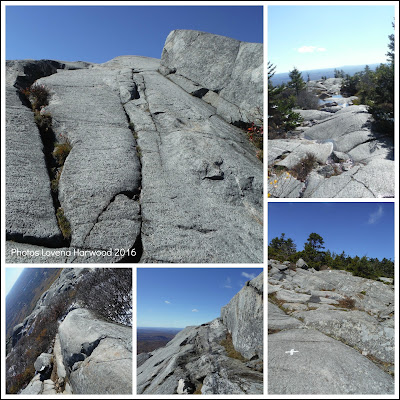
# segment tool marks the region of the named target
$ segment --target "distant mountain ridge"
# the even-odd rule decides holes
[[[59,275],[62,269],[60,268],[25,268],[20,275],[10,291],[7,295],[6,300],[6,333],[8,338],[12,334],[12,330],[14,326],[21,322],[31,313],[40,297],[51,285]]]
[[[365,67],[365,65],[351,65],[349,66],[343,66],[331,68],[308,70],[301,71],[304,80],[307,80],[307,74],[311,75],[310,76],[310,80],[319,80],[323,76],[330,78],[334,77],[334,70],[343,70],[346,74],[353,75],[357,72],[362,71]],[[272,84],[275,86],[290,81],[289,72],[283,73],[276,73],[271,79]],[[374,64],[366,64],[374,71],[380,64],[379,62]]]

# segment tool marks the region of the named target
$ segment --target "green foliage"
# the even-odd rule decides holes
[[[325,253],[322,251],[324,242],[323,238],[319,234],[315,233],[311,233],[308,238],[307,241],[304,245],[303,258],[309,266],[317,270],[325,263]]]
[[[53,176],[54,176],[52,180],[51,178],[51,188],[52,192],[57,194],[58,192],[59,182],[63,168],[61,167],[62,168],[57,168]]]
[[[345,76],[345,72],[342,70],[340,70],[334,69],[334,77],[337,78],[344,78]]]
[[[275,237],[270,241],[268,251],[271,257],[271,258],[275,258],[281,261],[285,261],[291,255],[296,253],[296,246],[291,238],[285,239],[285,233],[282,233],[280,237]]]
[[[389,136],[394,136],[394,42],[394,35],[389,35],[390,42],[388,46],[389,52],[387,53],[389,64],[380,64],[374,72],[367,65],[362,72],[358,72],[352,76],[346,75],[340,92],[349,96],[355,95],[359,97],[359,102],[368,106],[368,110],[374,118],[373,128],[376,132],[385,134]]]
[[[308,175],[312,170],[316,162],[316,158],[313,154],[309,153],[306,153],[308,154],[289,170],[289,171],[293,176],[301,181],[305,181]]]
[[[275,66],[268,62],[268,135],[269,139],[272,139],[280,137],[286,137],[287,132],[296,128],[303,120],[300,114],[293,112],[292,110],[296,105],[296,98],[293,90],[286,87],[285,85],[273,86],[271,80],[275,73]]]
[[[380,277],[394,278],[394,263],[391,259],[384,258],[380,260],[376,258],[361,257],[357,256],[353,257],[346,255],[344,251],[340,254],[331,253],[329,250],[323,251],[324,247],[324,240],[318,233],[311,233],[306,241],[303,251],[295,252],[296,247],[291,239],[285,239],[285,235],[283,232],[280,238],[277,237],[271,240],[268,247],[268,258],[296,263],[299,258],[304,259],[309,266],[317,270],[322,266],[327,266],[333,269],[345,270],[352,273],[353,275],[376,280]]]
[[[302,89],[303,90],[305,87],[305,83],[302,77],[301,72],[294,67],[294,69],[293,70],[289,72],[289,77],[292,79],[288,82],[287,86],[290,88],[293,88],[295,91],[297,97]]]

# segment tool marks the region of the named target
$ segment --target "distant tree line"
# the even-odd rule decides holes
[[[344,251],[340,254],[337,254],[328,250],[324,251],[324,239],[318,234],[313,232],[309,236],[302,251],[297,251],[296,246],[291,238],[286,238],[283,232],[280,237],[276,237],[271,240],[268,247],[268,258],[296,263],[298,259],[302,258],[309,266],[317,270],[323,269],[328,267],[332,269],[346,270],[354,275],[370,279],[376,279],[380,277],[385,277],[394,278],[394,263],[391,259],[384,258],[380,260],[376,258],[362,257],[357,256],[353,257],[346,255]]]
[[[341,93],[347,96],[359,96],[358,104],[364,104],[368,106],[368,110],[374,118],[374,129],[378,132],[393,136],[394,132],[394,34],[389,36],[387,57],[388,63],[379,65],[374,72],[367,65],[364,70],[351,76],[342,70],[334,69],[334,78],[343,78]],[[268,61],[268,139],[285,138],[287,133],[297,127],[302,121],[300,114],[292,111],[294,108],[307,109],[319,109],[318,97],[308,89],[300,71],[295,67],[289,73],[290,81],[286,84],[274,86],[271,81],[275,73],[276,66]],[[326,80],[327,76],[322,76],[321,80]],[[311,79],[307,76],[307,83]]]

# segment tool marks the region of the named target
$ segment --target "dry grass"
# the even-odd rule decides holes
[[[57,211],[56,215],[60,229],[65,239],[70,239],[71,235],[71,229],[70,224],[66,217],[65,217],[63,209],[60,206]]]
[[[308,175],[312,170],[313,169],[316,162],[316,158],[313,154],[309,153],[295,165],[290,169],[290,172],[293,176],[301,181],[305,181]]]
[[[225,349],[227,353],[228,357],[234,358],[239,360],[243,362],[248,361],[233,347],[232,337],[230,333],[228,333],[225,339],[221,341],[221,344]]]
[[[72,147],[68,140],[64,141],[66,142],[60,143],[55,143],[53,152],[52,154],[56,161],[59,166],[63,166],[65,161],[65,160],[69,154],[72,148]]]
[[[351,309],[355,309],[355,300],[350,298],[346,296],[344,299],[342,299],[338,300],[338,304],[337,306],[342,308]]]

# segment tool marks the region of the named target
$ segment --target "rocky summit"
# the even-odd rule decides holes
[[[394,165],[394,146],[393,139],[375,130],[372,123],[372,117],[365,105],[354,105],[353,101],[356,97],[343,97],[339,94],[343,78],[330,78],[325,80],[307,82],[307,90],[323,99],[324,104],[317,109],[294,110],[303,118],[303,123],[285,139],[273,139],[268,141],[269,197],[303,198],[371,198],[394,197],[395,170]],[[292,169],[309,155],[314,156],[313,164],[304,177],[294,176]]]
[[[122,286],[113,284],[106,276],[114,276],[114,279],[125,279],[120,273],[121,269],[115,269],[108,274],[98,269],[81,268],[77,269],[63,269],[48,289],[43,292],[33,311],[14,327],[7,351],[6,364],[6,375],[7,393],[24,395],[91,394],[132,394],[132,328],[125,318],[120,318],[124,310],[131,309],[131,285],[129,294],[121,290]],[[115,305],[106,299],[107,292],[115,296],[122,308],[116,314]],[[91,290],[89,286],[97,286],[96,290],[90,293],[90,301],[83,303],[79,294]],[[37,286],[34,290],[39,291],[44,286]]]
[[[167,37],[161,59],[138,56],[121,56],[102,64],[48,60],[6,61],[6,208],[7,262],[60,263],[134,262],[153,263],[258,263],[263,261],[263,168],[254,148],[242,127],[262,123],[263,73],[263,46],[197,31],[175,30]],[[40,94],[43,87],[48,96],[39,107]]]
[[[139,354],[137,360],[137,394],[263,394],[263,273],[259,276],[248,282],[242,289],[221,311],[221,316],[208,323],[197,326],[190,326],[179,332],[167,345],[152,352]]]
[[[306,264],[297,267],[288,262],[269,260],[268,295],[268,388],[269,394],[394,394],[394,285],[355,276],[348,272],[328,269],[319,271],[308,268]]]

